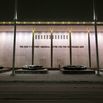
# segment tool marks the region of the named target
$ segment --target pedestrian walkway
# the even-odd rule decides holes
[[[62,72],[58,70],[54,70],[53,72],[53,70],[49,70],[47,74],[15,74],[15,76],[11,76],[11,71],[3,73],[0,73],[0,82],[58,82],[67,83],[71,83],[75,82],[82,83],[88,82],[95,83],[103,83],[103,72],[100,72],[100,74],[102,75],[98,76],[95,74],[77,74],[79,75],[75,74],[62,74]]]

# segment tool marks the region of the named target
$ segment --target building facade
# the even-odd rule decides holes
[[[41,65],[47,68],[57,68],[62,67],[66,65],[83,65],[92,68],[97,68],[96,52],[95,33],[94,26],[92,22],[87,23],[82,22],[70,23],[60,22],[62,23],[48,22],[44,23],[40,22],[30,22],[32,23],[24,22],[18,22],[16,26],[16,46],[15,63],[15,67],[21,67],[24,65],[31,65],[29,64]],[[0,26],[0,65],[2,65],[5,67],[12,67],[13,49],[14,26],[12,22],[10,23],[1,23]],[[97,30],[99,31],[97,32],[98,38],[99,58],[99,62],[100,68],[103,68],[103,52],[102,54],[103,48],[103,25],[98,23]]]

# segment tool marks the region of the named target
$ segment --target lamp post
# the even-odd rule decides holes
[[[95,7],[95,3],[94,0],[93,1],[93,19],[94,23],[95,35],[96,48],[96,54],[97,66],[97,75],[100,75],[99,66],[99,56],[98,45],[98,41],[97,28],[97,19]]]
[[[12,74],[10,75],[15,76],[15,58],[16,46],[16,27],[17,15],[17,0],[15,0],[15,5],[14,18],[14,32],[13,45],[13,56],[12,69]]]

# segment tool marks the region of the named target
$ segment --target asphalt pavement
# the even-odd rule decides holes
[[[22,82],[24,83],[19,82],[13,83],[15,82],[8,82],[3,83],[0,83],[0,103],[33,103],[102,103],[103,101],[103,85],[101,84],[94,84],[88,83],[80,84],[74,83],[70,84],[66,83],[34,83],[28,82],[30,83]]]
[[[102,71],[100,74],[102,75],[98,76],[95,74],[73,74],[63,74],[58,70],[52,71],[52,70],[45,74],[15,74],[15,76],[11,76],[12,72],[11,71],[3,73],[0,73],[0,103],[102,103],[103,101],[103,75]]]

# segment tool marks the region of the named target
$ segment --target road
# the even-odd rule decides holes
[[[0,103],[103,103],[103,84],[93,84],[95,83],[89,84],[85,83],[81,84],[75,83],[25,83],[13,82],[9,82],[7,83],[0,83]]]

